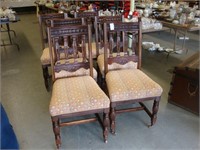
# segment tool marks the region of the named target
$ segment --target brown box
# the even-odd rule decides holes
[[[194,54],[194,55],[187,59],[175,68],[173,74],[170,91],[169,92],[168,102],[176,105],[194,113],[199,115],[199,53]]]

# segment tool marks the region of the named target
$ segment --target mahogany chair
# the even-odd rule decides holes
[[[52,95],[49,108],[53,127],[53,131],[55,135],[55,139],[57,148],[60,148],[61,142],[60,127],[80,124],[83,123],[87,123],[98,120],[101,124],[103,128],[103,132],[104,142],[107,142],[108,134],[109,114],[109,110],[110,102],[106,94],[102,91],[93,78],[93,62],[91,50],[91,25],[89,24],[87,25],[80,25],[53,27],[48,27],[48,35],[51,60],[52,74],[53,84]],[[92,115],[90,114],[94,114],[99,117],[79,120],[76,119],[68,122],[64,122],[64,118],[79,116]],[[56,79],[56,74],[63,71],[68,72],[68,76],[63,77],[59,78],[58,76]],[[78,57],[78,50],[79,44],[78,40],[81,40],[81,50],[83,54],[82,57]],[[86,41],[89,51],[89,59],[86,58]],[[59,40],[60,37],[62,37],[65,45],[60,45]],[[65,59],[61,58],[60,54],[64,52]],[[102,118],[96,114],[103,114],[103,120],[99,119]],[[68,43],[73,43],[71,48]],[[54,60],[53,55],[56,56],[56,61]],[[85,73],[89,71],[89,74]]]
[[[87,21],[88,19],[91,23],[92,21],[92,27],[91,25],[92,31],[92,36],[93,36],[92,40],[93,38],[92,43],[92,55],[93,59],[96,59],[98,55],[97,56],[98,51],[97,53],[97,46],[96,41],[95,39],[97,35],[95,34],[97,34],[96,30],[95,26],[96,27],[94,22],[95,18],[96,17],[98,16],[98,12],[75,12],[74,17],[77,18],[87,18]],[[88,58],[88,50],[86,50],[86,55]],[[78,54],[81,55],[81,53]]]
[[[103,86],[104,80],[104,38],[103,23],[105,22],[109,23],[118,22],[122,22],[123,18],[122,16],[96,16],[95,19],[94,23],[95,31],[95,39],[97,44],[96,44],[96,48],[97,64],[98,78],[98,82],[101,87]],[[108,51],[110,50],[108,49],[107,49]]]
[[[144,110],[148,114],[151,119],[151,127],[155,124],[157,118],[157,114],[160,100],[162,92],[162,88],[154,81],[139,69],[141,69],[141,43],[142,39],[141,26],[141,21],[137,22],[128,22],[130,23],[120,22],[112,24],[104,22],[104,59],[105,75],[106,84],[107,86],[107,90],[110,100],[111,104],[110,106],[111,132],[115,134],[116,118],[116,113]],[[117,108],[117,106],[127,104],[132,104],[135,103],[139,103],[140,107],[129,108],[121,109]],[[153,101],[152,113],[148,108],[144,105],[143,101]],[[132,46],[128,48],[128,40],[130,40],[130,35],[132,35],[131,42],[132,40]],[[107,49],[109,49],[109,53],[107,53]]]
[[[45,42],[43,46],[45,47],[45,43],[49,43],[47,41],[47,33],[46,28],[49,26],[55,26],[78,25],[85,24],[85,23],[84,19],[80,18],[74,19],[76,18],[70,18],[64,19],[64,15],[62,14],[46,14],[44,15],[40,15],[39,19],[41,30],[41,35],[44,42]],[[47,45],[46,48],[44,48],[41,58],[40,57],[41,61],[43,70],[43,74],[46,88],[49,92],[50,86],[51,76],[50,76],[48,68],[50,65],[50,58],[49,49]]]
[[[47,32],[46,27],[47,29],[46,20],[56,18],[64,18],[64,14],[54,13],[50,14],[40,14],[38,18],[39,18],[39,22],[40,34],[42,46],[42,54],[40,58],[41,63],[42,65],[43,75],[45,86],[48,92],[49,90],[49,83],[50,75],[48,69],[50,66],[50,60],[49,49],[47,45],[48,45],[48,41]]]

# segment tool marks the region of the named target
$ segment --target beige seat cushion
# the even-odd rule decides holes
[[[48,47],[44,49],[40,58],[42,65],[47,65],[51,64],[50,54],[49,49]]]
[[[123,69],[125,70],[121,70],[109,71],[106,75],[106,81],[109,93],[109,95],[111,102],[121,101],[125,101],[135,99],[145,98],[150,97],[154,97],[161,96],[163,90],[162,89],[160,86],[140,70],[138,69]]]
[[[51,64],[50,51],[48,47],[44,49],[40,58],[42,66],[43,65],[50,65]],[[61,55],[61,59],[65,58],[65,56],[63,52]],[[55,62],[55,57],[54,60]],[[54,55],[53,56],[54,58]]]
[[[69,77],[78,76],[88,75],[89,77],[90,73],[90,69],[81,68],[76,71],[72,72],[71,72],[64,70],[59,71],[61,72],[55,72],[55,78]],[[67,61],[65,60],[61,60],[56,62],[56,65],[58,65],[58,63],[61,64],[68,63],[66,64],[74,63],[74,60],[76,59],[68,59]],[[93,67],[93,77],[97,82],[97,72]],[[78,62],[82,62],[83,59],[81,58],[77,58],[76,61]]]
[[[123,69],[137,69],[137,67],[138,63],[136,62],[131,61],[123,65],[115,63],[114,63],[110,65],[108,65],[108,70]],[[101,74],[104,79],[105,74],[104,76],[104,54],[102,54],[98,56],[97,61],[98,66]],[[113,57],[116,57],[116,53],[113,53]],[[124,56],[124,53],[120,53],[121,56]]]
[[[55,116],[73,113],[99,109],[109,108],[110,103],[109,99],[106,95],[100,88],[92,77],[88,76],[83,76],[79,77],[76,77],[59,79],[54,82],[53,87],[52,95],[49,108],[51,116]]]

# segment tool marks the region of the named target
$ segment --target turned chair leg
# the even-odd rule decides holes
[[[153,104],[152,111],[151,122],[151,126],[152,126],[156,123],[157,117],[157,111],[158,113],[159,105],[160,97],[159,97],[155,99]]]
[[[111,133],[114,134],[115,134],[115,121],[116,117],[115,112],[115,108],[113,108],[111,107],[110,117],[111,125],[110,124],[111,128]]]
[[[58,117],[52,117],[52,121],[53,129],[54,132],[56,145],[57,149],[59,149],[61,145],[61,141],[60,130],[60,121]]]
[[[104,112],[103,116],[104,120],[103,118],[104,131],[103,132],[104,142],[107,143],[108,137],[108,131],[109,117],[109,113],[108,112]]]
[[[45,86],[47,90],[48,92],[50,88],[49,81],[49,77],[48,66],[44,66],[46,65],[42,66],[43,74],[43,75]]]

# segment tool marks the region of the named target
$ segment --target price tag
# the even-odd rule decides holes
[[[110,30],[114,30],[114,23],[110,23]]]

